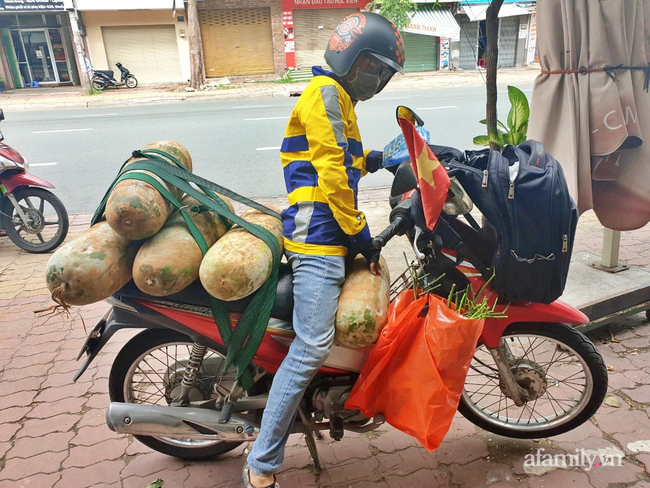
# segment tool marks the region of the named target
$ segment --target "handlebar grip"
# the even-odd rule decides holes
[[[404,215],[397,214],[394,219],[389,225],[386,229],[373,239],[372,244],[375,249],[380,249],[386,245],[388,241],[398,233],[401,229],[403,224],[407,222],[408,219]]]

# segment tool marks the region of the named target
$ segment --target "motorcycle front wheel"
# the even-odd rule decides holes
[[[23,220],[9,199],[5,197],[1,217],[1,227],[13,243],[22,249],[34,253],[46,253],[58,247],[66,238],[69,226],[68,214],[62,202],[53,194],[47,190],[35,187],[23,187],[15,190],[13,194],[27,221]]]
[[[112,366],[109,378],[109,394],[111,401],[118,402],[150,404],[155,405],[170,405],[174,398],[178,395],[185,368],[188,362],[193,343],[189,337],[169,329],[150,329],[142,332],[134,337],[121,349]],[[194,460],[211,458],[229,452],[242,443],[236,442],[205,440],[197,440],[135,435],[137,439],[147,446],[159,452],[175,457]],[[225,356],[220,352],[208,348],[198,374],[194,387],[190,393],[190,401],[208,400],[212,396],[215,378],[219,375]],[[231,388],[235,373],[224,375],[218,391],[227,393]]]
[[[534,323],[515,324],[507,329],[501,341],[501,347],[505,347],[510,368],[520,386],[529,392],[529,400],[519,408],[508,395],[490,352],[483,345],[477,349],[469,370],[459,406],[459,412],[472,423],[490,432],[512,438],[534,439],[558,435],[574,429],[592,417],[601,405],[606,395],[608,382],[606,366],[600,354],[588,338],[578,331],[564,324]]]
[[[138,82],[134,75],[128,75],[125,80],[125,85],[129,88],[135,88],[138,86]]]

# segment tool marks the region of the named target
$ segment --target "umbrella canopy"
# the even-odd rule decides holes
[[[562,164],[570,190],[581,212],[593,208],[602,225],[615,230],[634,230],[650,222],[650,94],[646,91],[650,72],[650,0],[605,1],[601,0],[545,0],[537,3],[538,46],[542,71],[536,80],[532,98],[529,137],[540,141],[551,154]]]

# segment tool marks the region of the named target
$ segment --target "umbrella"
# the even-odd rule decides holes
[[[650,0],[544,0],[537,3],[538,46],[542,71],[536,80],[532,98],[529,138],[538,140],[562,164],[571,193],[581,213],[592,208],[603,226],[616,230],[634,230],[650,222],[650,95],[647,88],[650,75]]]

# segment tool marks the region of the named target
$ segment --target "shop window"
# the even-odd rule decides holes
[[[49,34],[54,58],[58,74],[61,82],[70,82],[70,75],[68,69],[66,55],[62,39],[61,30],[59,29],[49,29]]]
[[[43,15],[18,15],[18,22],[20,26],[25,26],[34,27],[43,26],[44,24]]]

